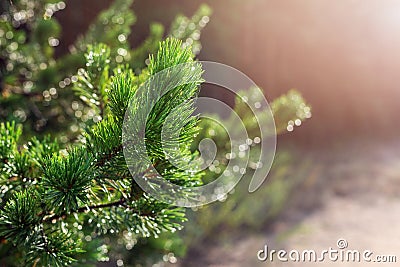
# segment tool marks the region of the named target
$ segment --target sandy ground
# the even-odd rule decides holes
[[[273,226],[261,233],[242,237],[232,243],[210,247],[207,251],[188,261],[185,261],[183,266],[241,267],[246,266],[400,266],[400,143],[391,143],[383,145],[358,144],[354,145],[343,145],[327,151],[312,152],[309,156],[313,157],[315,161],[315,169],[305,181],[303,187],[299,189],[290,206]],[[372,251],[372,262],[378,255],[393,255],[397,257],[397,263],[382,263],[331,262],[327,260],[323,262],[311,263],[268,261],[262,262],[257,259],[257,252],[267,244],[270,249],[299,250],[300,252],[312,249],[319,253],[328,248],[338,249],[337,244],[338,239],[345,239],[348,247],[343,250],[359,250],[362,254],[364,250]]]

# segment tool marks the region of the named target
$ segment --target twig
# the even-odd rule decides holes
[[[123,205],[126,201],[126,199],[122,198],[120,200],[112,202],[96,205],[81,207],[74,211],[73,212],[77,213],[81,213],[97,209],[111,207]],[[45,222],[56,220],[64,218],[69,215],[67,213],[64,213],[60,214],[55,214],[43,220]]]

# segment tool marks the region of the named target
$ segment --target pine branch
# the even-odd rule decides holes
[[[13,114],[15,110],[23,109],[28,119],[34,116],[52,125],[68,118],[74,120],[60,126],[73,130],[78,125],[86,130],[83,138],[65,148],[65,143],[41,138],[29,140],[27,131],[21,144],[19,138],[21,134],[15,124],[0,124],[0,195],[2,199],[0,207],[0,239],[10,241],[23,252],[21,261],[24,266],[63,266],[72,264],[81,252],[82,244],[76,242],[83,232],[67,224],[75,218],[69,216],[80,214],[78,219],[106,221],[93,227],[93,231],[126,230],[138,237],[158,236],[161,232],[178,230],[185,219],[184,210],[158,201],[145,193],[131,176],[122,152],[122,125],[125,113],[136,94],[136,89],[159,71],[182,63],[193,62],[194,56],[190,47],[184,48],[182,42],[172,39],[162,42],[164,30],[160,24],[151,24],[151,34],[139,48],[131,50],[128,39],[135,18],[129,9],[133,0],[116,0],[109,9],[101,13],[87,33],[76,42],[69,54],[54,61],[54,48],[51,43],[60,36],[60,26],[51,15],[65,7],[64,3],[28,0],[16,3],[0,27],[7,35],[0,35],[1,61],[2,84],[15,91],[1,90],[5,97],[0,102],[5,105],[1,109],[1,114]],[[201,79],[180,87],[164,98],[152,114],[146,140],[154,167],[169,180],[183,186],[201,183],[201,175],[186,174],[168,163],[161,151],[159,140],[161,127],[167,116],[178,104],[186,101],[190,103],[197,94]],[[182,121],[187,122],[178,141],[190,144],[196,131],[196,119],[185,117]],[[196,23],[195,30],[187,28],[184,33],[192,37],[196,45],[203,15],[197,15],[187,21]],[[65,87],[74,89],[83,102],[73,100],[70,90],[58,90]],[[13,13],[25,10],[27,15],[21,23]],[[153,176],[149,169],[135,174],[138,178]],[[184,115],[190,113],[192,107],[188,104],[180,109]],[[201,64],[196,65],[196,70],[193,75],[201,75]],[[185,150],[182,161],[187,161],[190,150]],[[192,77],[190,70],[185,70],[183,78]],[[46,110],[38,106],[39,102],[49,106]],[[84,66],[77,75],[71,76],[80,66]],[[15,51],[9,52],[14,43],[18,45]],[[93,224],[85,224],[85,230],[91,228]],[[17,54],[17,62],[9,54]],[[79,130],[68,141],[72,140],[79,134]],[[30,15],[44,13],[43,17]],[[75,116],[82,119],[76,123]],[[91,250],[86,243],[85,249]],[[156,54],[145,60],[152,53]]]
[[[95,205],[86,206],[78,208],[76,211],[72,211],[72,213],[85,213],[93,211],[93,210],[107,208],[118,207],[122,206],[129,209],[134,212],[143,217],[153,217],[156,215],[150,212],[142,212],[138,210],[134,209],[127,204],[128,200],[124,198],[121,198],[120,200],[112,202]],[[55,214],[51,216],[44,219],[43,218],[43,222],[53,222],[57,220],[64,219],[71,214],[64,213],[62,214]]]
[[[71,211],[71,213],[83,213],[92,211],[96,209],[106,208],[113,207],[117,207],[125,204],[126,203],[126,199],[120,199],[120,200],[112,202],[102,204],[87,206],[81,207],[74,211]],[[71,214],[64,213],[60,214],[55,214],[43,219],[43,222],[52,222],[60,219],[64,219]]]
[[[96,162],[96,166],[100,166],[98,167],[104,166],[104,164],[108,161],[112,160],[117,154],[121,152],[123,148],[122,144],[114,148],[113,149],[113,150],[107,154],[103,156]]]
[[[26,262],[41,266],[61,266],[71,264],[80,252],[82,245],[75,242],[83,232],[67,224],[74,220],[70,215],[79,215],[73,223],[84,222],[85,230],[107,233],[111,230],[122,232],[126,230],[136,237],[158,236],[161,232],[173,232],[181,227],[181,223],[186,220],[184,210],[159,201],[144,193],[131,174],[132,168],[128,166],[123,154],[122,131],[124,116],[128,109],[134,119],[142,119],[146,114],[143,107],[152,106],[151,114],[146,118],[146,129],[135,135],[132,142],[143,136],[149,159],[144,166],[150,165],[146,170],[133,173],[138,178],[147,178],[149,184],[158,179],[151,179],[160,175],[165,179],[179,186],[201,186],[203,173],[190,173],[174,166],[163,149],[162,138],[162,130],[168,117],[175,118],[172,124],[180,129],[180,135],[170,143],[179,145],[181,154],[177,158],[178,164],[196,166],[192,159],[197,155],[191,151],[190,146],[199,130],[197,118],[192,116],[194,100],[198,93],[202,71],[201,64],[194,60],[193,50],[181,41],[170,38],[159,43],[157,53],[149,57],[148,66],[138,75],[126,65],[118,66],[112,69],[112,54],[107,46],[103,44],[88,46],[86,59],[88,63],[86,68],[81,70],[77,81],[74,85],[78,94],[88,106],[95,107],[102,120],[93,125],[86,123],[87,128],[82,139],[83,143],[78,142],[60,152],[62,144],[54,141],[33,139],[23,146],[18,145],[21,134],[20,128],[13,123],[0,124],[0,193],[2,200],[0,207],[0,240],[4,238],[22,249],[27,256]],[[156,103],[152,103],[152,93],[144,94],[136,94],[139,87],[163,70],[188,62],[191,68],[183,68],[176,78],[185,83],[167,92]],[[298,123],[311,116],[310,109],[297,92],[291,92],[286,96],[282,97],[272,104],[274,115],[282,117],[281,128],[291,123]],[[238,101],[235,108],[242,115],[248,112]],[[199,23],[207,20],[203,15],[191,18]],[[253,120],[244,122],[251,130],[256,128]],[[164,90],[164,86],[159,86],[160,91]],[[190,38],[194,35],[188,31]],[[152,171],[154,167],[159,174]],[[166,128],[171,131],[176,128]]]

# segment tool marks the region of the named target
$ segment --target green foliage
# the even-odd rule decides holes
[[[175,39],[167,39],[163,47],[160,43],[159,51],[155,59],[152,55],[150,58],[149,69],[150,74],[154,74],[163,70],[169,67],[188,62],[191,62],[193,56],[191,52],[187,49],[181,49],[182,43]]]
[[[42,217],[40,207],[41,203],[38,192],[31,188],[31,189],[20,192],[16,192],[0,212],[0,232],[3,237],[10,241],[21,250],[25,251],[25,264],[37,266],[38,260],[42,266],[64,266],[73,262],[73,255],[81,251],[70,237],[60,233],[50,232],[48,235],[44,235],[44,227],[42,223]]]
[[[71,238],[71,236],[54,232],[47,235],[38,236],[30,245],[26,248],[28,252],[25,257],[26,257],[26,264],[36,266],[52,266],[59,267],[63,266],[70,265],[77,261],[73,258],[76,254],[84,252],[77,246],[79,246],[78,242]],[[37,231],[42,231],[43,229],[38,228]]]
[[[13,152],[17,151],[17,143],[22,133],[21,128],[16,126],[15,122],[6,122],[5,124],[1,124],[0,127],[0,143],[1,141],[0,152],[2,156],[3,154],[2,160],[0,164],[6,164],[8,160],[11,156]]]
[[[271,103],[271,108],[274,115],[277,132],[281,133],[285,131],[293,131],[294,126],[300,126],[303,121],[311,117],[311,107],[305,103],[304,99],[298,91],[291,89],[287,94],[283,95],[276,99]]]
[[[88,190],[94,177],[93,176],[93,157],[83,148],[73,150],[65,157],[60,155],[58,156],[54,154],[43,162],[42,167],[43,177],[40,182],[40,186],[45,190],[45,194],[43,196],[47,203],[51,203],[49,208],[55,207],[54,213],[58,214],[62,212],[69,212],[77,210],[80,205],[87,204],[88,198]]]
[[[210,121],[204,120],[200,122],[193,115],[193,99],[197,96],[203,69],[193,59],[201,47],[199,40],[202,28],[208,23],[211,10],[204,5],[190,18],[180,15],[173,22],[167,35],[171,37],[164,41],[164,27],[157,23],[151,23],[149,36],[137,48],[131,48],[128,42],[131,27],[136,19],[130,10],[131,0],[116,0],[94,20],[88,31],[80,36],[67,54],[55,59],[54,50],[58,44],[61,28],[53,15],[66,7],[65,3],[52,0],[24,0],[1,3],[0,30],[0,121],[0,155],[0,266],[94,266],[97,261],[106,261],[126,253],[114,244],[122,244],[135,252],[134,257],[127,257],[126,263],[150,265],[172,251],[178,256],[183,256],[185,249],[180,238],[174,232],[182,228],[182,223],[186,221],[185,210],[160,202],[143,192],[129,172],[122,150],[122,124],[127,108],[132,101],[139,104],[129,111],[140,117],[146,96],[136,94],[139,87],[159,72],[188,61],[194,69],[183,68],[178,79],[193,81],[170,91],[157,102],[149,116],[146,126],[146,147],[152,163],[160,174],[173,183],[184,186],[196,186],[213,179],[215,173],[211,170],[204,178],[202,172],[195,174],[180,170],[169,161],[170,157],[178,158],[178,164],[186,165],[197,157],[195,137],[202,127],[199,137],[212,137],[221,147],[219,156],[220,164],[214,171],[223,169],[227,161],[224,151],[228,144],[224,130]],[[310,109],[298,93],[292,91],[271,104],[279,132],[298,124],[310,115]],[[252,225],[249,210],[236,204],[243,201],[240,194],[229,202],[225,208],[203,209],[210,211],[209,216],[199,216],[200,220],[215,221],[215,229],[229,212],[240,212],[238,219],[232,221],[232,225],[240,225],[246,217],[246,225]],[[179,158],[171,151],[163,151],[161,130],[167,119],[182,130],[178,136],[165,146],[179,146]],[[292,183],[282,182],[268,190],[275,207],[281,207],[285,199],[284,194],[279,198],[273,191],[291,188]],[[246,119],[249,110],[237,99],[236,111]],[[244,122],[254,137],[258,134],[253,122],[249,120]],[[253,204],[255,214],[267,206]],[[151,177],[152,173],[136,173],[141,178]],[[199,233],[208,234],[202,229],[195,229]],[[278,208],[270,213],[274,215],[280,212]],[[53,137],[37,133],[51,133]],[[33,130],[37,137],[30,138]],[[176,129],[165,127],[167,132]]]
[[[130,102],[138,87],[144,80],[144,78],[148,75],[144,73],[140,76],[135,76],[132,70],[125,66],[126,67],[119,68],[115,71],[113,76],[112,85],[110,89],[110,93],[109,106],[112,113],[118,118],[122,120],[124,116]]]
[[[14,196],[9,200],[2,211],[0,215],[1,221],[0,226],[0,230],[3,236],[14,243],[15,245],[24,244],[31,236],[35,230],[35,227],[38,223],[40,219],[37,215],[39,213],[39,209],[38,196],[33,192],[24,191],[22,192],[16,192]]]
[[[262,100],[258,98],[260,94],[255,94],[256,88],[249,88],[238,93],[235,103],[234,110],[244,124],[251,140],[249,163],[245,174],[233,191],[225,198],[221,202],[198,208],[188,213],[189,223],[185,224],[185,229],[181,235],[185,243],[190,244],[188,249],[201,249],[202,244],[210,238],[231,242],[231,235],[241,231],[242,227],[246,227],[247,231],[258,231],[276,218],[285,206],[295,188],[304,178],[309,169],[309,163],[302,165],[294,164],[291,153],[284,150],[277,153],[266,185],[259,188],[256,192],[249,194],[248,189],[248,183],[251,179],[255,169],[256,163],[259,159],[260,143],[257,139],[260,134],[259,126],[247,103],[255,103]],[[205,119],[200,121],[200,131],[197,141],[206,138],[211,138],[217,146],[217,155],[203,177],[204,184],[213,181],[224,171],[229,162],[229,157],[225,156],[230,152],[229,137],[224,127],[231,130],[235,130],[235,125],[232,116],[224,119],[215,114],[208,115],[216,120]],[[288,125],[294,126],[297,119],[303,122],[311,116],[311,109],[297,90],[292,90],[274,100],[270,104],[278,134],[282,134],[289,130]],[[195,142],[193,148],[199,146]],[[297,121],[297,125],[302,124]],[[219,230],[223,228],[223,233]]]
[[[161,136],[164,123],[168,116],[175,118],[175,122],[170,123],[170,125],[178,126],[182,126],[179,137],[180,140],[174,140],[188,144],[192,141],[190,137],[196,135],[197,127],[196,128],[197,119],[191,116],[194,109],[192,100],[187,102],[197,96],[198,91],[198,87],[202,81],[201,77],[202,71],[200,64],[190,64],[182,68],[177,78],[181,81],[190,81],[171,90],[161,97],[161,98],[154,106],[152,112],[147,120],[146,129],[146,147],[150,148],[148,155],[153,158],[164,158],[162,165],[168,164],[167,159],[165,155]],[[193,61],[193,54],[188,48],[182,49],[182,42],[175,39],[167,39],[160,48],[159,52],[156,57],[150,57],[149,71],[150,75],[156,73],[171,67],[185,63],[189,63]],[[189,146],[186,146],[179,152],[183,158],[185,154],[190,153]],[[165,88],[166,86],[161,84],[160,87]]]
[[[77,76],[77,82],[74,83],[73,90],[79,95],[81,100],[88,106],[91,107],[94,112],[100,116],[95,120],[101,120],[104,112],[104,104],[107,100],[105,95],[109,85],[109,78],[110,48],[103,44],[94,46],[90,45],[88,47],[89,52],[85,54],[86,62],[86,69],[80,68]]]
[[[230,145],[229,136],[225,129],[229,129],[234,132],[237,128],[235,125],[235,115],[233,114],[224,120],[216,114],[208,114],[213,120],[205,119],[200,121],[199,126],[201,130],[197,140],[201,140],[204,138],[209,138],[213,140],[217,146],[217,152],[215,164],[211,164],[206,175],[203,178],[205,183],[212,181],[224,171],[229,162],[227,155],[231,150]],[[299,92],[294,89],[272,101],[270,105],[275,124],[277,134],[282,134],[289,130],[292,131],[294,126],[299,126],[306,120],[311,117],[311,108],[305,101]],[[260,95],[256,93],[258,89],[254,87],[239,92],[235,100],[234,113],[239,116],[245,127],[251,141],[250,148],[249,162],[248,164],[250,173],[254,171],[260,155],[260,126],[254,118],[253,112],[247,104],[261,102]],[[265,113],[259,115],[267,118],[260,117],[261,121],[267,119],[269,114]],[[192,149],[197,148],[199,144],[197,141],[192,144]]]
[[[207,5],[203,4],[193,16],[189,18],[183,15],[178,15],[175,19],[173,23],[171,24],[170,35],[171,36],[178,39],[183,40],[183,46],[185,47],[189,46],[192,47],[192,52],[197,55],[201,49],[200,36],[201,38],[201,30],[206,26],[209,21],[209,18],[212,13],[212,11]]]
[[[21,249],[24,256],[24,264],[39,266],[59,266],[72,263],[77,257],[77,253],[82,251],[82,245],[74,242],[79,234],[74,227],[76,223],[84,225],[86,232],[90,229],[98,234],[116,233],[122,231],[127,231],[144,237],[157,236],[164,232],[173,232],[181,228],[181,224],[185,219],[184,209],[169,206],[154,199],[141,191],[129,172],[122,153],[121,127],[123,121],[121,115],[125,113],[129,102],[142,96],[135,94],[135,89],[145,78],[135,76],[132,70],[125,66],[118,67],[110,79],[106,73],[109,53],[99,53],[109,48],[103,44],[88,47],[86,72],[88,78],[84,84],[80,78],[76,83],[79,88],[78,93],[82,95],[92,94],[94,89],[110,81],[110,90],[95,89],[104,94],[101,100],[111,112],[105,113],[105,118],[95,125],[88,128],[82,143],[63,151],[58,151],[59,145],[46,139],[40,142],[35,138],[20,150],[17,145],[21,130],[13,123],[1,124],[2,140],[1,152],[4,166],[15,166],[2,173],[2,187],[4,206],[1,210],[0,235],[12,242]],[[147,78],[166,68],[192,61],[193,57],[190,49],[183,49],[180,41],[168,39],[159,45],[159,50],[155,56],[151,56]],[[160,128],[169,112],[179,103],[188,100],[197,95],[199,82],[179,87],[171,95],[160,102],[160,106],[152,111],[149,126],[145,133],[151,136],[160,136]],[[160,153],[160,145],[154,144],[148,146],[153,162],[159,162],[158,172],[168,174],[167,178],[184,186],[188,185],[199,184],[199,175],[191,177],[166,162],[165,155]],[[186,136],[183,140],[192,140],[197,130],[195,121],[185,109],[192,111],[191,106],[181,106],[181,112],[189,114],[184,121],[187,122],[186,130],[181,133]],[[26,188],[22,193],[16,193],[10,179],[19,181],[19,186]],[[191,73],[193,69],[186,69],[182,73]],[[199,67],[198,76],[203,71]],[[190,156],[189,145],[186,152]],[[25,183],[28,176],[31,182]],[[146,177],[146,173],[138,174]]]
[[[103,43],[110,47],[112,68],[116,66],[115,64],[118,63],[128,62],[130,59],[130,52],[129,54],[130,47],[127,39],[131,32],[131,26],[135,23],[136,18],[130,8],[134,0],[115,0],[109,8],[99,14],[96,20],[92,23],[87,32],[76,41],[75,46],[78,51],[86,51],[87,44]]]
[[[121,64],[128,64],[136,74],[140,74],[146,67],[146,58],[158,49],[158,44],[164,37],[164,29],[161,24],[155,23],[150,24],[150,33],[147,39],[136,48],[132,48],[128,41],[132,25],[137,21],[131,9],[132,0],[116,0],[105,10],[100,13],[90,26],[86,33],[82,33],[70,47],[69,53],[59,56],[56,60],[54,52],[59,43],[59,38],[62,33],[61,26],[53,15],[66,8],[65,2],[52,0],[25,0],[23,1],[3,1],[0,7],[0,80],[0,121],[15,121],[23,124],[24,136],[36,135],[44,133],[57,134],[64,143],[74,139],[80,134],[80,129],[99,121],[105,112],[103,100],[108,84],[102,80],[107,79],[108,70],[104,69],[100,72],[83,71],[88,56],[93,56],[94,61],[89,63],[93,68],[97,66],[115,69]],[[109,51],[105,51],[103,58],[108,58],[108,64],[101,61],[102,48],[98,51],[93,51],[94,55],[84,55],[88,46],[96,43],[103,43],[109,47]],[[200,27],[189,27],[183,37],[194,34],[199,37]],[[80,93],[83,103],[76,99],[69,89],[73,86]],[[209,13],[206,8],[202,7],[193,18],[193,22],[204,14]],[[192,23],[192,20],[180,15],[183,24]],[[85,91],[85,86],[93,86],[91,91]],[[72,83],[79,78],[80,84]],[[174,22],[176,28],[180,23]],[[79,67],[81,72],[75,72]],[[93,74],[99,77],[87,76]]]
[[[61,31],[60,26],[55,19],[46,19],[57,11],[64,9],[65,5],[63,2],[51,3],[55,1],[41,0],[43,1],[4,1],[4,8],[1,12],[0,17],[0,90],[2,96],[0,100],[0,120],[14,120],[20,122],[26,122],[25,129],[31,128],[36,131],[41,131],[48,122],[49,116],[43,113],[52,114],[58,113],[65,115],[59,107],[49,100],[56,98],[56,92],[53,88],[50,95],[49,90],[54,87],[62,79],[62,75],[57,70],[57,63],[54,59],[54,49],[59,43],[58,39]],[[48,108],[45,113],[43,105]]]
[[[61,148],[57,140],[52,140],[51,136],[46,136],[41,140],[39,140],[39,139],[35,137],[31,138],[25,146],[26,152],[33,161],[37,167],[44,163],[45,156],[52,155],[59,152]]]

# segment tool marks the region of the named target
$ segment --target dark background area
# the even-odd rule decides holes
[[[399,105],[400,29],[400,2],[393,0],[344,0],[337,1],[319,0],[298,1],[290,0],[250,0],[246,1],[230,0],[211,1],[157,0],[138,0],[132,5],[138,21],[132,30],[131,42],[133,46],[139,44],[147,35],[149,22],[156,21],[168,26],[178,12],[191,16],[201,3],[206,3],[211,6],[214,12],[210,22],[204,30],[201,38],[203,46],[199,59],[222,62],[237,68],[253,79],[264,91],[269,101],[292,88],[297,88],[313,107],[313,118],[287,137],[299,144],[316,146],[329,145],[340,141],[366,138],[372,142],[397,137],[400,129],[397,123]],[[85,30],[98,12],[110,4],[111,0],[69,0],[67,9],[57,14],[64,30],[58,53],[63,53],[79,34]]]

